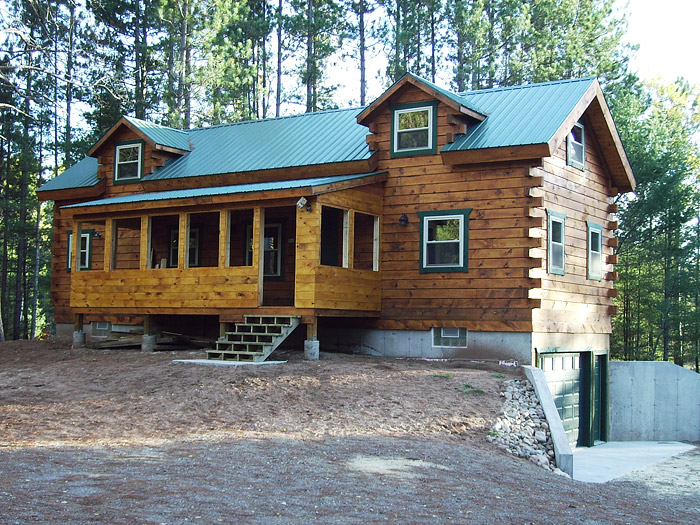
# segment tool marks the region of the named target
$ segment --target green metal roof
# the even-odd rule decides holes
[[[363,108],[327,111],[180,131],[128,117],[124,117],[156,143],[189,151],[144,177],[143,181],[161,180],[329,164],[366,160],[372,155],[366,142],[367,128],[356,121]],[[462,105],[487,116],[485,120],[469,128],[467,134],[458,136],[453,143],[445,145],[441,151],[446,152],[548,143],[594,82],[594,78],[561,81],[521,86],[480,90],[458,94],[451,93],[411,74],[416,79]],[[97,159],[87,158],[43,186],[40,191],[86,187],[97,184]]]
[[[37,192],[70,189],[74,189],[94,186],[99,182],[97,176],[98,162],[96,158],[86,157],[75,164],[63,172],[58,176],[46,182],[37,191]]]
[[[355,108],[309,113],[292,116],[193,129],[188,134],[192,149],[189,153],[168,163],[142,179],[146,181],[233,173],[345,162],[370,159],[371,153],[365,139],[368,129],[357,124],[356,117],[361,110]]]
[[[145,135],[156,144],[173,148],[185,151],[190,151],[190,146],[188,138],[188,132],[164,126],[132,117],[124,116],[123,118]]]
[[[571,113],[594,82],[595,78],[585,78],[509,87],[479,90],[459,94],[462,99],[483,109],[489,115],[486,119],[470,129],[466,135],[458,136],[454,142],[443,147],[442,152],[480,149],[548,143]]]
[[[115,204],[144,203],[167,200],[238,194],[245,193],[315,187],[374,176],[385,172],[368,173],[304,179],[288,180],[215,187],[198,188],[128,195],[86,202],[62,207],[67,208],[89,207]]]
[[[410,73],[406,73],[406,75],[424,84],[457,104],[465,107],[481,115],[486,116],[489,114],[482,109],[471,100],[468,100],[464,97],[440,87],[427,80]]]

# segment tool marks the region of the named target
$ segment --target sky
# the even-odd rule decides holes
[[[696,0],[629,0],[627,9],[622,10],[628,23],[627,39],[629,43],[639,44],[640,48],[631,65],[641,79],[649,79],[659,76],[667,82],[672,82],[682,75],[693,84],[700,84],[700,62],[696,55],[698,49],[697,40],[698,27],[697,22],[700,12],[700,3]],[[619,9],[623,9],[628,0],[617,0]]]

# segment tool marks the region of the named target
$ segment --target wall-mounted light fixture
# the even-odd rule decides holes
[[[102,236],[101,232],[95,231],[92,233],[92,237],[95,238],[101,238]]]
[[[301,210],[307,209],[306,210],[307,212],[311,212],[312,208],[310,202],[304,197],[300,197],[296,204],[297,207]]]
[[[407,215],[406,214],[402,214],[399,218],[399,220],[398,221],[401,226],[405,226],[408,224],[409,220]]]

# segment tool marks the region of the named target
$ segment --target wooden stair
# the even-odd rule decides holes
[[[218,360],[229,360],[247,362],[263,362],[286,338],[300,324],[300,316],[273,316],[245,315],[243,323],[235,323],[235,331],[226,333],[216,341],[216,348],[212,350],[207,350],[207,359]]]

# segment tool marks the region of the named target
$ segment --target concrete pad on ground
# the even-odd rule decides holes
[[[632,442],[608,442],[592,447],[578,447],[573,449],[574,467],[574,480],[592,483],[604,483],[667,459],[673,456],[692,450],[694,446],[682,442],[656,441],[636,441]]]
[[[248,366],[252,365],[254,366],[269,365],[284,364],[288,361],[266,361],[260,362],[238,361],[215,360],[201,359],[182,359],[178,360],[173,360],[173,363],[180,363],[213,366],[230,366],[228,367]]]

